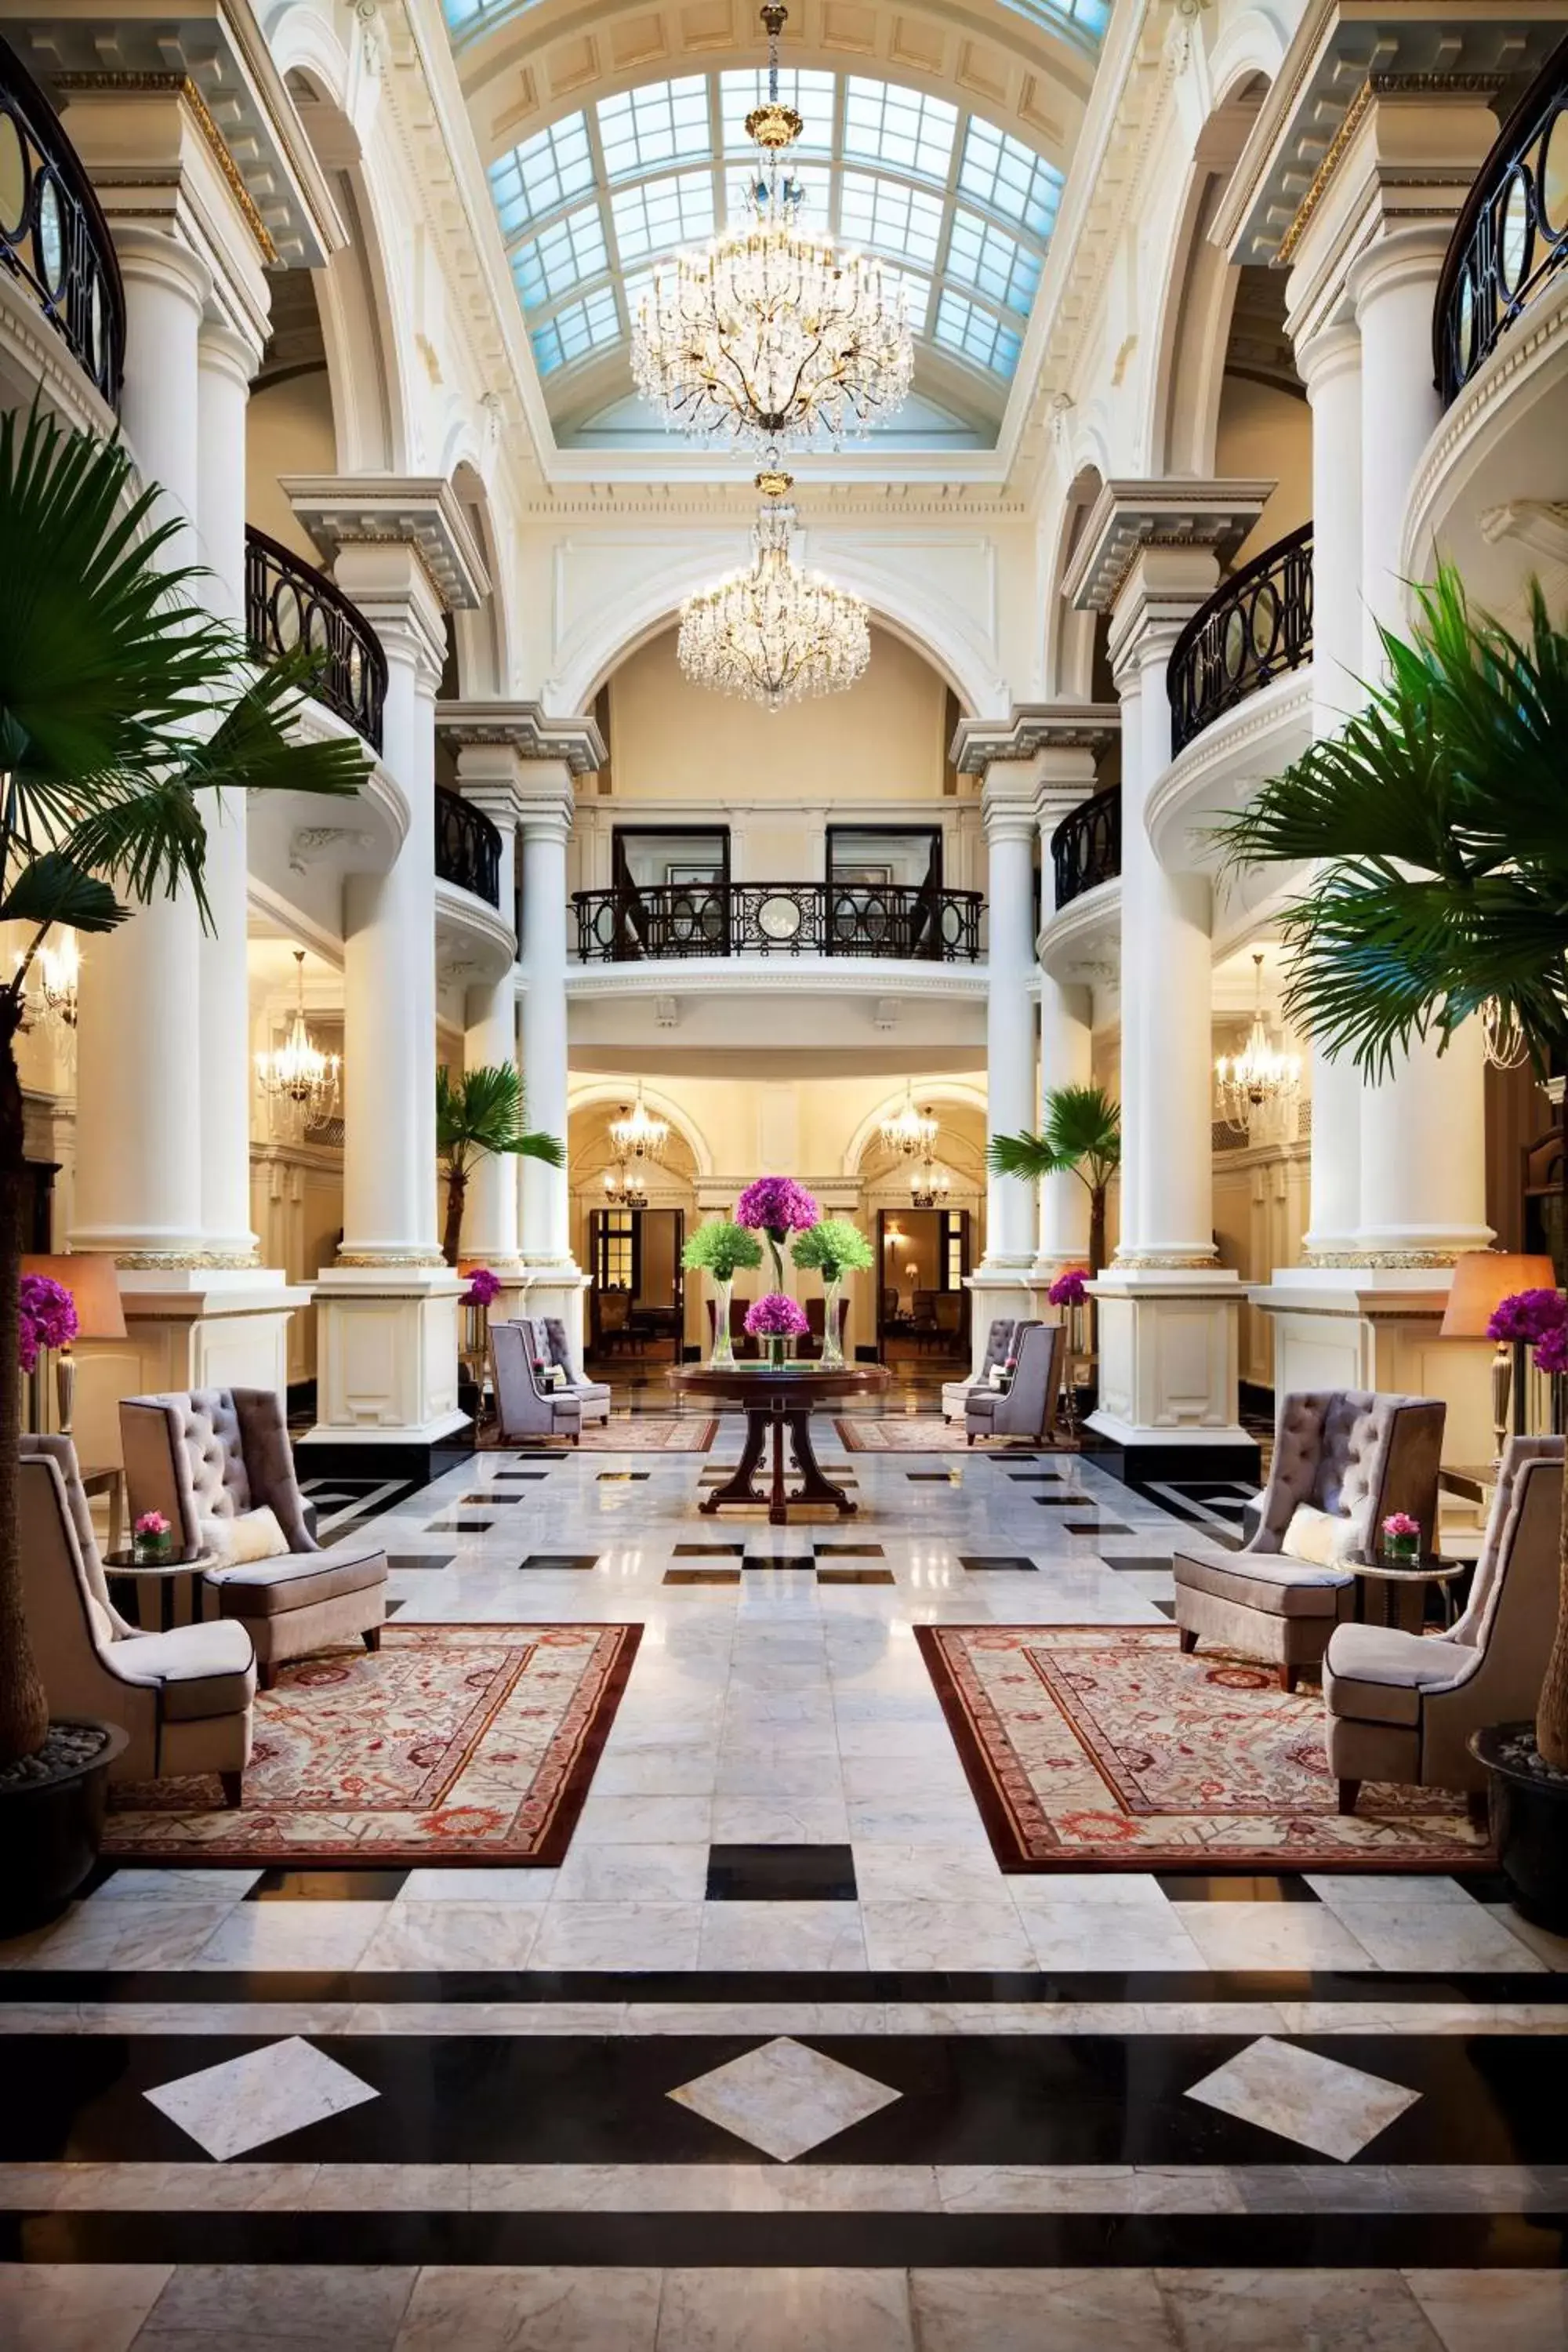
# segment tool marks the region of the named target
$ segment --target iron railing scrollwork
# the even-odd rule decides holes
[[[1120,787],[1114,786],[1093,796],[1073,811],[1055,830],[1050,840],[1054,874],[1055,909],[1058,913],[1086,892],[1120,877],[1121,866],[1121,810]]]
[[[436,873],[438,877],[474,895],[499,910],[501,838],[499,829],[484,811],[438,785],[436,789]]]
[[[1313,604],[1312,526],[1309,522],[1276,543],[1225,581],[1185,625],[1172,653],[1167,676],[1172,720],[1173,752],[1177,754],[1218,717],[1276,678],[1311,659]]]
[[[302,644],[319,657],[321,668],[311,692],[379,751],[387,678],[385,655],[370,625],[331,581],[287,548],[249,525],[246,532],[246,624],[248,644],[258,659],[269,661]]]
[[[125,306],[120,269],[110,231],[89,179],[54,109],[10,46],[0,39],[0,261],[26,289],[33,304],[58,332],[106,402],[118,406],[125,345]]]
[[[982,894],[919,886],[783,882],[716,882],[578,892],[574,897],[580,960],[616,962],[692,956],[801,955],[883,956],[901,961],[975,961],[981,953]]]
[[[1448,246],[1434,307],[1434,374],[1443,404],[1448,405],[1556,271],[1568,265],[1568,41],[1559,47],[1515,109],[1477,175]]]

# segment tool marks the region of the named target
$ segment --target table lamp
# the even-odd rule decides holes
[[[126,1338],[115,1258],[102,1253],[23,1255],[20,1274],[43,1276],[55,1281],[71,1293],[78,1317],[77,1339],[114,1339]],[[77,1368],[69,1343],[56,1352],[55,1371],[59,1433],[68,1436],[72,1432]]]
[[[1463,1253],[1456,1259],[1439,1337],[1472,1339],[1486,1338],[1492,1315],[1502,1300],[1524,1290],[1557,1288],[1556,1270],[1549,1255],[1483,1251]],[[1511,1420],[1513,1434],[1523,1434],[1526,1376],[1525,1342],[1498,1342],[1491,1370],[1492,1412],[1497,1454],[1500,1461]]]

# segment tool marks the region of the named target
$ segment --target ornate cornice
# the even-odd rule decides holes
[[[448,610],[475,608],[482,604],[491,586],[477,535],[449,482],[442,477],[365,476],[287,477],[279,484],[327,562],[332,562],[344,546],[390,544],[413,547],[440,602]]]
[[[56,89],[66,95],[117,93],[176,96],[186,106],[206,147],[210,150],[266,264],[270,267],[280,266],[281,257],[236,160],[195,82],[184,72],[68,71],[54,78]],[[128,184],[144,184],[152,175],[133,164],[116,167],[112,177]],[[178,173],[168,175],[170,184],[177,181]]]
[[[1210,479],[1171,478],[1152,480],[1110,479],[1104,484],[1082,530],[1079,549],[1063,582],[1063,594],[1077,609],[1110,610],[1139,553],[1146,548],[1223,548],[1238,541],[1262,511],[1275,483],[1260,479]]]
[[[993,763],[1027,761],[1045,750],[1103,750],[1120,735],[1121,714],[1118,704],[1063,703],[1052,705],[1015,706],[1008,720],[963,719],[955,730],[949,756],[960,774],[982,775]]]
[[[494,746],[513,748],[521,760],[564,762],[574,776],[595,773],[605,765],[609,755],[600,729],[591,714],[556,718],[547,716],[540,703],[469,700],[437,703],[436,715],[437,731],[456,746]]]

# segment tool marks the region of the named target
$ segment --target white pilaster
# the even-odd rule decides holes
[[[1037,825],[1029,781],[1008,767],[993,767],[983,788],[982,807],[988,853],[987,1141],[1033,1129],[1037,1114],[1036,1064],[1032,986],[1035,978],[1034,851]],[[1015,1275],[1027,1270],[1033,1259],[1034,1204],[1030,1187],[1020,1179],[988,1175],[986,1242],[982,1272]]]
[[[569,1048],[566,988],[567,928],[566,850],[572,824],[574,796],[571,772],[564,761],[531,763],[520,820],[521,842],[521,1023],[522,1066],[531,1123],[565,1140],[568,1122]],[[541,1161],[527,1159],[521,1163],[521,1244],[525,1270],[532,1282],[580,1284],[581,1276],[571,1252],[569,1174]]]
[[[1039,1083],[1042,1121],[1046,1097],[1063,1087],[1088,1086],[1092,1082],[1092,999],[1088,986],[1059,982],[1042,967],[1039,973],[1040,1036]],[[1033,763],[1034,807],[1040,837],[1041,931],[1057,910],[1051,841],[1056,829],[1095,789],[1095,752],[1090,747],[1066,747],[1043,750]],[[1047,1286],[1063,1270],[1089,1265],[1091,1196],[1077,1173],[1066,1172],[1043,1179],[1039,1188],[1036,1275]]]
[[[499,903],[503,917],[510,916],[516,898],[517,823],[522,805],[516,751],[508,743],[461,744],[457,756],[461,795],[489,816],[500,833]],[[491,1156],[479,1160],[470,1177],[460,1247],[465,1260],[479,1260],[500,1276],[519,1274],[519,1169],[513,1160]],[[493,980],[470,986],[466,995],[465,1066],[467,1070],[519,1063],[517,972],[513,965]],[[527,1106],[530,1125],[537,1125],[531,1103]]]

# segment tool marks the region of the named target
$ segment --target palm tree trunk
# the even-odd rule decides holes
[[[0,999],[0,1766],[34,1754],[44,1746],[48,1723],[47,1701],[28,1640],[23,1601],[17,1521],[20,1391],[17,1338],[20,1265],[20,1208],[25,1161],[23,1103],[13,1045],[20,1010],[12,998]]]
[[[1104,1270],[1106,1244],[1108,1189],[1103,1183],[1091,1186],[1091,1206],[1089,1252],[1090,1276],[1097,1276]]]
[[[458,1263],[461,1228],[466,1202],[468,1178],[466,1171],[454,1166],[448,1176],[443,1240],[443,1255],[447,1265],[456,1268]]]
[[[1536,1725],[1537,1749],[1543,1762],[1559,1770],[1568,1770],[1568,1479],[1565,1475],[1560,1539],[1560,1598],[1555,1635],[1541,1691]],[[1568,1247],[1568,1105],[1564,1105],[1560,1173],[1560,1197],[1563,1207],[1560,1246]]]

